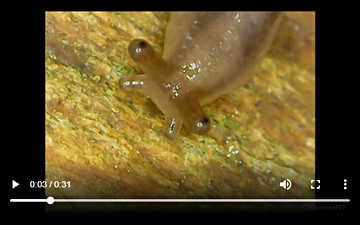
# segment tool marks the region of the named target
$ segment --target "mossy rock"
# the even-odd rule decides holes
[[[149,41],[157,51],[162,52],[168,13],[136,12],[46,12],[46,46],[45,57],[46,79],[46,181],[70,181],[71,188],[46,188],[46,196],[57,198],[109,198],[113,199],[154,198],[180,199],[227,198],[235,199],[262,198],[314,198],[315,194],[310,188],[310,180],[315,178],[315,55],[314,40],[315,32],[314,13],[287,13],[267,57],[252,80],[244,87],[215,101],[204,108],[217,128],[212,130],[208,135],[195,135],[182,131],[176,140],[168,140],[163,133],[164,117],[148,97],[140,93],[122,91],[118,85],[120,77],[142,73],[127,53],[127,46],[133,38],[143,38]],[[124,203],[110,203],[78,204],[56,203],[46,209],[50,211],[60,210],[147,211],[175,210],[210,211],[215,210],[213,205],[199,203],[175,204],[150,203],[146,204]],[[252,210],[275,211],[298,208],[302,205],[259,203],[245,203],[239,204],[229,203],[215,206],[220,210],[227,211]],[[292,188],[288,191],[278,186],[285,179],[292,180]]]

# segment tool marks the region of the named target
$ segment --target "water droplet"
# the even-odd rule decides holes
[[[232,145],[230,146],[229,147],[229,152],[231,152],[236,148],[234,147],[236,146]]]
[[[181,181],[181,183],[184,183],[187,177],[186,176],[185,174],[183,178]]]
[[[170,125],[168,130],[170,135],[171,134],[174,132],[175,128],[175,121],[176,123],[175,118],[172,118],[172,121]]]
[[[197,66],[197,64],[196,63],[192,61],[192,62],[189,63],[189,70],[191,70],[191,71],[195,69]]]
[[[193,81],[191,80],[195,79],[196,75],[193,75],[191,76],[187,74],[186,77],[188,80]]]
[[[179,91],[181,87],[181,84],[178,84],[174,86],[172,90],[173,94],[174,92],[173,99],[174,99],[178,97],[179,95],[178,89]]]
[[[131,81],[131,85],[134,86],[143,86],[144,85],[144,81],[140,80],[141,81]]]
[[[186,38],[189,40],[193,40],[193,37],[190,32],[188,32]]]
[[[162,85],[166,88],[170,88],[171,86],[169,83],[168,84],[164,84]]]
[[[130,86],[131,85],[131,81],[125,81],[124,84],[124,86]]]
[[[198,22],[200,21],[196,20],[193,22],[193,23],[192,27],[195,28],[199,27],[198,26]]]

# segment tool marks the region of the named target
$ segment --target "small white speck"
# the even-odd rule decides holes
[[[51,137],[46,137],[46,139],[48,139],[50,143],[51,144],[52,144],[52,140]]]
[[[188,32],[186,38],[189,40],[193,40],[193,38],[191,34],[189,33]]]
[[[229,148],[229,152],[232,152],[235,148],[234,144],[233,146],[232,144]]]
[[[191,81],[197,76],[195,75],[191,75],[193,76],[187,75],[186,74],[187,79]]]
[[[186,153],[184,163],[185,166],[187,166],[187,160],[189,155],[190,154]],[[183,177],[186,178],[186,176]]]
[[[194,28],[198,27],[198,20],[195,20],[193,23],[192,27]]]
[[[238,21],[236,22],[241,23],[242,22],[240,18],[240,14],[238,12],[234,18]]]
[[[306,141],[306,145],[310,147],[313,147],[314,143],[314,140],[310,138]]]
[[[139,53],[143,50],[140,48],[136,48],[135,51],[137,53]]]

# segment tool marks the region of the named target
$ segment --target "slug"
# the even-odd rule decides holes
[[[164,134],[171,139],[176,138],[183,124],[191,132],[198,134],[206,134],[211,127],[211,118],[203,111],[202,106],[211,102],[223,95],[231,92],[247,83],[252,77],[256,68],[260,64],[268,51],[283,14],[279,12],[177,12],[170,15],[169,21],[166,29],[164,51],[162,57],[146,40],[138,39],[132,40],[128,48],[130,56],[145,73],[140,75],[122,77],[119,81],[119,85],[125,90],[140,91],[149,96],[165,116]]]

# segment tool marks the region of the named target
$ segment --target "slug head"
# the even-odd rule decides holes
[[[205,134],[210,130],[211,126],[211,120],[209,116],[205,113],[201,107],[199,102],[194,98],[191,98],[193,96],[189,96],[191,97],[184,100],[177,102],[177,106],[178,112],[183,120],[186,127],[190,132],[201,135]]]
[[[165,132],[169,138],[175,138],[179,131],[183,122],[190,132],[201,135],[207,133],[211,127],[211,120],[207,114],[203,110],[200,105],[200,102],[197,97],[199,90],[191,90],[184,88],[175,89],[180,95],[174,98],[173,92],[169,95],[169,89],[162,86],[153,85],[157,83],[168,83],[169,74],[173,74],[173,65],[166,63],[159,53],[157,53],[147,41],[140,39],[134,39],[129,45],[128,50],[131,57],[140,67],[144,71],[147,83],[141,88],[146,89],[146,92],[164,114],[166,118],[166,126],[170,127],[170,130],[166,127]]]

